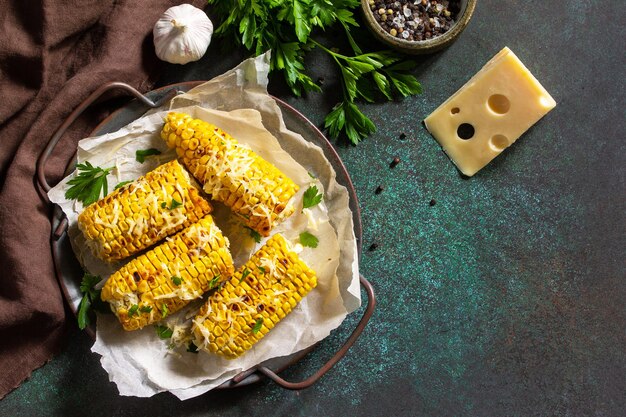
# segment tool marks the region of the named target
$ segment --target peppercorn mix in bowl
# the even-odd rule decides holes
[[[361,7],[368,27],[375,37],[388,46],[408,54],[425,54],[435,52],[449,46],[460,34],[464,30],[472,16],[477,0],[361,0]]]

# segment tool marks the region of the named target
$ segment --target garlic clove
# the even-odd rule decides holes
[[[199,60],[205,53],[210,43],[213,32],[213,24],[203,11],[189,4],[183,4],[168,9],[156,23],[153,29],[153,35],[156,54],[160,59],[170,63],[183,64]]]

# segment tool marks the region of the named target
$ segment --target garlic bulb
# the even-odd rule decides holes
[[[213,24],[203,11],[189,4],[183,4],[168,9],[156,23],[153,29],[154,44],[157,56],[162,60],[172,63],[183,64],[198,60],[204,55],[210,43],[213,32]]]

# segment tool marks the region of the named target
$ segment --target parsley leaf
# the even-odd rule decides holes
[[[160,339],[167,339],[171,338],[173,334],[173,330],[166,326],[162,325],[158,325],[156,326],[155,326],[157,334],[158,335]]]
[[[78,325],[81,330],[83,330],[90,325],[89,313],[91,305],[91,301],[88,295],[84,294],[79,305],[79,309],[77,315]]]
[[[149,313],[154,309],[150,306],[143,306],[139,308],[139,311],[143,313]]]
[[[169,310],[166,304],[164,302],[161,307],[161,315],[163,319],[166,318],[169,312]]]
[[[265,274],[266,273],[266,269],[262,266],[258,266],[258,268],[257,266],[258,270],[260,270],[262,274]]]
[[[247,268],[245,268],[239,280],[240,283],[249,275],[251,271]]]
[[[129,181],[123,181],[117,184],[114,188],[114,190],[121,188],[126,185],[133,182],[132,180],[127,180]]]
[[[285,74],[285,80],[296,96],[301,96],[303,91],[311,91],[320,92],[321,88],[304,72],[304,52],[301,46],[298,42],[288,42],[284,43],[278,42],[274,45],[272,52],[272,59],[270,66],[270,70],[282,70]]]
[[[322,201],[322,194],[319,194],[319,189],[315,186],[310,186],[305,192],[303,196],[303,209],[312,207],[318,204]]]
[[[263,317],[259,317],[261,318],[257,319],[252,329],[252,333],[255,334],[256,334],[261,330],[263,323],[264,320]]]
[[[155,155],[159,155],[163,152],[155,148],[149,148],[151,149],[141,150],[137,150],[136,153],[136,161],[142,163],[146,162],[145,161],[146,157]]]
[[[100,197],[101,192],[104,195],[108,194],[108,189],[107,176],[113,168],[103,169],[92,165],[87,161],[81,164],[77,164],[76,169],[78,173],[76,176],[69,180],[67,184],[70,185],[65,194],[66,199],[81,201],[85,205],[89,205],[97,201]]]
[[[209,284],[209,288],[213,288],[218,282],[221,276],[221,274],[217,274],[219,275],[214,276],[210,282]]]
[[[262,237],[259,232],[246,226],[244,227],[249,230],[249,233],[256,243],[260,243]]]
[[[100,277],[88,273],[84,273],[80,286],[80,291],[85,294],[88,294],[93,297],[97,291],[93,287],[101,281]]]
[[[182,203],[177,201],[176,199],[172,199],[168,208],[166,202],[163,202],[160,204],[161,208],[167,208],[170,210],[172,210],[182,206]]]
[[[131,317],[135,315],[138,315],[139,306],[136,304],[135,304],[131,306],[131,307],[128,311],[128,316]]]
[[[325,120],[325,127],[329,129],[330,137],[336,139],[343,130],[349,140],[356,145],[365,137],[375,132],[376,128],[372,121],[360,111],[354,103],[344,101],[336,105],[331,113],[328,114]]]
[[[84,273],[80,286],[80,290],[83,294],[79,307],[77,317],[79,329],[83,330],[90,325],[90,314],[92,310],[101,311],[104,303],[100,300],[100,290],[97,290],[93,287],[101,281],[100,277],[88,273]]]
[[[176,200],[177,199],[172,199],[169,209],[172,210],[177,208],[183,205],[182,204],[182,203]]]
[[[317,237],[310,233],[306,231],[301,233],[300,232],[299,239],[300,243],[304,246],[308,247],[315,248],[318,246],[319,240]]]
[[[181,285],[182,281],[182,278],[177,276],[172,276],[171,278],[173,283],[177,286]]]

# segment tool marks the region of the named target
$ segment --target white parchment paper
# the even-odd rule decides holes
[[[168,390],[181,399],[193,398],[221,384],[240,372],[268,359],[288,355],[306,348],[323,339],[360,305],[357,252],[347,190],[336,182],[334,170],[319,148],[286,128],[279,107],[266,91],[270,57],[266,54],[244,62],[232,70],[173,99],[168,108],[183,112],[217,125],[275,165],[302,188],[294,198],[295,214],[272,231],[281,233],[296,244],[299,233],[306,230],[318,237],[320,242],[317,248],[304,248],[300,255],[318,274],[318,285],[299,305],[264,338],[239,359],[231,360],[203,352],[193,354],[181,349],[169,349],[166,341],[160,340],[152,326],[133,332],[124,332],[114,316],[99,314],[97,322],[97,338],[92,350],[102,356],[101,363],[122,395],[146,397]],[[156,109],[116,132],[82,140],[79,144],[78,159],[103,167],[115,167],[109,176],[109,191],[119,182],[134,179],[175,157],[175,153],[167,148],[159,135],[167,109]],[[110,265],[98,260],[87,249],[75,223],[83,205],[63,197],[72,174],[49,192],[50,200],[61,206],[69,221],[69,236],[79,261],[89,272],[107,277],[122,264]],[[256,244],[223,206],[214,203],[216,222],[229,238],[236,266],[242,265],[263,242]],[[323,204],[302,211],[302,193],[311,185],[316,185],[324,194]],[[150,157],[142,165],[135,160],[135,150],[156,148],[162,151],[161,155]],[[192,306],[169,318],[169,322],[184,322]]]

